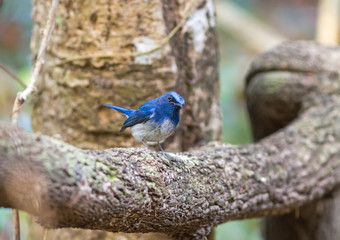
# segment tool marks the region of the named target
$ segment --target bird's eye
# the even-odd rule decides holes
[[[172,95],[168,96],[168,100],[170,101],[174,98],[171,96]]]

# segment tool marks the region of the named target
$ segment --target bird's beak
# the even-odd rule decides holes
[[[183,104],[179,103],[173,103],[173,105],[181,108],[183,107]]]

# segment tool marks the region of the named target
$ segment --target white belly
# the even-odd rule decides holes
[[[131,127],[131,132],[134,138],[139,141],[154,142],[160,142],[164,140],[172,134],[175,128],[174,124],[169,120],[165,120],[161,125],[155,123],[151,121],[148,121],[144,123],[138,124],[135,125]]]

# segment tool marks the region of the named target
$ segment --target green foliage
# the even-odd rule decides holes
[[[250,219],[252,220],[232,221],[231,222],[218,226],[215,230],[215,240],[263,240],[260,236],[259,228],[259,224],[260,220],[256,219]]]
[[[10,209],[4,208],[0,208],[0,239],[2,240],[13,239],[14,232],[14,228],[12,220],[12,210]],[[29,220],[28,219],[28,214],[27,214],[23,212],[19,212],[20,219],[21,235],[21,240],[25,240],[29,230],[28,225]]]
[[[221,59],[219,64],[220,82],[220,97],[222,114],[223,130],[222,140],[231,144],[243,144],[251,142],[251,135],[249,121],[246,109],[245,99],[243,91],[244,85],[243,78],[245,73],[241,66],[249,61],[246,56],[242,56],[242,51],[234,48],[233,42],[228,41],[229,46],[223,46],[227,49],[222,50]],[[225,51],[227,51],[232,54],[240,54],[240,58],[227,58]],[[233,52],[229,52],[231,47]]]

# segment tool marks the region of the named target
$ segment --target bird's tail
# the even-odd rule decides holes
[[[104,104],[104,106],[114,109],[122,113],[126,116],[128,117],[136,110],[126,108],[113,105]]]

